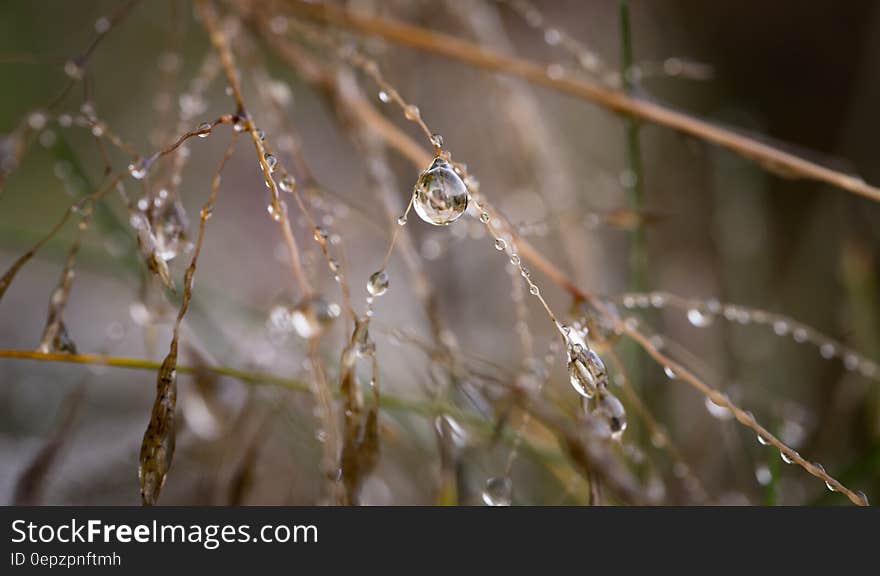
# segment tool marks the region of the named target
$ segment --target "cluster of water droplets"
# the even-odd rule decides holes
[[[702,300],[687,299],[663,292],[625,294],[620,301],[626,309],[660,309],[671,307],[684,310],[689,323],[698,328],[710,327],[717,318],[741,325],[760,325],[768,327],[778,336],[791,338],[797,343],[813,344],[822,358],[830,360],[837,358],[842,362],[846,370],[859,373],[866,378],[880,379],[880,368],[877,363],[848,348],[839,342],[827,337],[810,327],[783,315],[744,306],[722,303],[716,299]]]

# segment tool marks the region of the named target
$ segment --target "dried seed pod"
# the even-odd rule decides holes
[[[143,506],[154,505],[158,499],[172,461],[175,445],[175,414],[177,391],[177,376],[176,372],[177,352],[176,342],[174,342],[159,371],[157,381],[157,394],[153,407],[150,422],[144,435],[141,447],[139,462],[139,478]]]

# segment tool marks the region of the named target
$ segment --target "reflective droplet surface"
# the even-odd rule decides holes
[[[437,226],[447,225],[455,221],[464,214],[468,206],[469,196],[466,188],[462,180],[447,161],[438,157],[432,163],[430,167],[421,174],[415,186],[413,203],[417,213],[424,221]]]
[[[482,496],[483,502],[488,506],[510,506],[512,502],[512,483],[510,479],[506,477],[494,477],[487,480]]]
[[[389,286],[389,277],[386,271],[383,269],[372,274],[369,279],[367,285],[367,291],[373,296],[381,296],[386,292]]]
[[[568,368],[571,385],[577,393],[586,398],[592,398],[596,390],[595,380],[590,372],[580,360],[575,359],[569,362]]]
[[[327,301],[319,296],[313,296],[301,302],[289,312],[289,320],[291,328],[301,337],[307,339],[317,336],[325,330],[340,314],[341,310],[339,305]]]
[[[627,426],[627,420],[625,408],[618,398],[612,394],[608,393],[604,393],[599,400],[596,412],[600,416],[605,420],[611,430],[612,438],[617,439],[621,437]]]
[[[698,308],[690,308],[687,313],[687,319],[694,327],[705,327],[711,325],[713,319],[711,314],[705,312]]]

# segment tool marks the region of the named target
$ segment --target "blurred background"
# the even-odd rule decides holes
[[[731,303],[790,316],[876,361],[880,354],[877,269],[880,205],[818,183],[783,178],[744,158],[651,124],[638,124],[644,207],[632,212],[625,121],[593,104],[410,48],[349,35],[381,67],[384,75],[479,180],[482,191],[533,244],[589,292],[617,299],[634,288]],[[78,125],[63,126],[60,114],[80,115],[85,85],[97,118],[143,156],[173,143],[183,113],[185,131],[235,109],[220,73],[196,103],[183,98],[212,48],[188,1],[137,2],[88,57],[88,73],[49,114],[47,107],[70,80],[64,64],[86,49],[121,2],[8,1],[0,4],[0,159],[9,171],[0,194],[0,267],[4,270],[49,231],[71,201],[102,181],[106,152],[115,171],[132,159]],[[748,134],[821,163],[880,183],[873,128],[878,126],[880,7],[876,2],[648,2],[629,2],[635,93]],[[744,407],[795,449],[874,501],[880,498],[880,387],[868,361],[849,371],[838,355],[826,360],[816,346],[775,334],[771,326],[717,319],[707,327],[694,327],[681,308],[627,310],[668,341],[671,354]],[[156,371],[0,358],[0,503],[12,503],[22,475],[49,442],[60,445],[35,499],[44,504],[138,504],[137,456],[155,392]],[[203,374],[180,376],[178,448],[162,497],[162,504],[313,504],[327,501],[320,469],[321,439],[310,394]],[[309,382],[304,340],[272,326],[272,310],[297,302],[279,229],[266,214],[267,194],[251,144],[241,139],[226,169],[200,257],[192,307],[182,332],[182,365],[216,364]],[[273,34],[242,19],[232,47],[264,58],[272,89],[294,128],[310,172],[328,194],[322,223],[343,257],[356,311],[363,312],[367,278],[380,267],[395,224],[377,195],[368,161],[329,101],[281,57]],[[714,504],[843,504],[848,501],[796,466],[788,466],[727,414],[707,409],[703,396],[664,375],[662,367],[619,345],[639,394]],[[612,0],[536,2],[542,26],[531,25],[512,2],[350,2],[353,10],[436,29],[595,81],[621,85],[620,5]],[[167,352],[177,299],[169,303],[138,257],[125,203],[114,192],[102,202],[110,228],[97,221],[84,235],[64,320],[78,351],[161,361]],[[468,215],[448,228],[432,227],[412,215],[406,229],[434,291],[447,342],[494,375],[516,376],[523,362],[510,272],[479,220]],[[380,411],[381,457],[359,490],[362,504],[429,504],[443,501],[444,469],[453,471],[457,504],[481,504],[486,480],[504,474],[511,445],[493,441],[491,430],[505,413],[494,400],[457,392],[448,400],[487,423],[482,427],[458,421],[451,468],[439,448],[434,417],[399,408]],[[418,342],[430,341],[429,322],[398,251],[389,262],[390,291],[376,301],[371,334],[376,344],[383,392],[426,407],[436,391],[436,365]],[[0,301],[0,350],[35,350],[45,326],[47,309],[77,227],[69,224],[23,268]],[[513,504],[586,503],[586,484],[559,470],[558,448],[536,427],[528,437],[545,449],[521,453],[511,468]],[[630,424],[616,453],[665,503],[697,503],[674,459],[653,444],[626,398]],[[193,236],[230,128],[220,125],[207,139],[191,139],[179,189]],[[294,165],[283,140],[290,130],[261,100],[250,63],[238,53],[251,116],[288,167]],[[309,278],[329,302],[342,297],[301,214],[290,212]],[[278,36],[300,39],[301,29],[279,2],[219,2],[220,15],[257,13]],[[355,74],[359,87],[380,113],[423,145],[424,138],[363,74]],[[339,318],[320,341],[332,386],[351,326]],[[544,393],[572,414],[580,408],[559,353]],[[390,150],[387,155],[397,203],[404,207],[420,170]],[[528,331],[540,359],[555,335],[537,301],[527,298]],[[634,286],[629,254],[635,225],[644,227],[647,266],[644,286]],[[534,278],[553,309],[564,316],[572,310],[569,296],[535,270]],[[580,43],[601,63],[591,73],[560,46],[560,30]],[[13,134],[25,122],[32,130],[27,149],[13,171]],[[168,262],[178,284],[190,255],[183,250]],[[63,417],[78,386],[85,390],[69,423]],[[316,61],[339,65],[327,49],[311,46]],[[126,179],[128,194],[139,193],[135,179]]]

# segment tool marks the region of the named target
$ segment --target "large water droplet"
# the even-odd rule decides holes
[[[569,369],[570,383],[575,391],[586,398],[592,398],[595,393],[596,383],[594,378],[581,360],[576,359],[569,362],[568,369]]]
[[[381,296],[386,292],[389,286],[389,277],[386,271],[383,269],[372,274],[369,279],[367,285],[367,291],[373,296]]]
[[[417,213],[423,220],[431,224],[440,226],[450,224],[462,216],[467,209],[469,197],[465,185],[446,160],[438,157],[432,163],[430,167],[421,174],[415,186],[414,195],[414,206]]]
[[[489,506],[510,506],[512,502],[512,483],[510,479],[506,477],[494,477],[487,480],[482,496],[484,503]]]
[[[617,439],[621,437],[627,426],[627,420],[625,408],[618,398],[612,394],[606,392],[602,394],[599,400],[596,412],[605,420],[611,430],[612,438]]]

